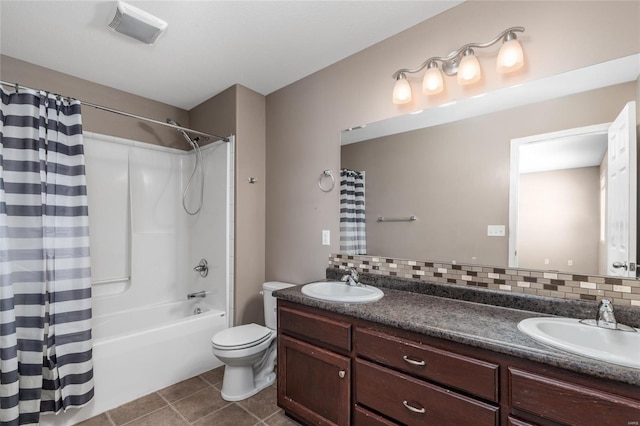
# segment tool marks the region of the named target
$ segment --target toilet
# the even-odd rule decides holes
[[[293,284],[278,282],[268,282],[263,284],[264,319],[266,327],[253,323],[229,328],[215,334],[211,340],[213,353],[225,366],[221,396],[225,401],[238,401],[248,398],[274,383],[276,376],[274,369],[277,343],[276,338],[276,301],[271,292],[293,286]]]

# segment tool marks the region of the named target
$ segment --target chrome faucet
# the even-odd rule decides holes
[[[355,286],[362,286],[362,285],[359,281],[359,275],[356,269],[352,267],[349,267],[345,269],[348,273],[341,278],[341,281],[347,283],[348,285]]]
[[[207,294],[211,293],[210,291],[206,291],[202,290],[197,292],[187,294],[187,299],[201,298],[205,298]]]
[[[598,310],[596,316],[596,323],[598,327],[610,329],[617,329],[617,322],[614,313],[613,306],[610,300],[606,299],[602,299],[598,307]]]

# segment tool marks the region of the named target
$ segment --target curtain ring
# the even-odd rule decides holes
[[[318,185],[320,189],[324,192],[329,192],[334,189],[335,183],[335,179],[331,171],[332,170],[324,170],[320,176],[318,181]],[[323,178],[326,178],[324,177],[329,177],[331,181],[330,183],[330,187],[326,188],[323,185]]]

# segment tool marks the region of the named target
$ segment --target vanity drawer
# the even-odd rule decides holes
[[[298,339],[334,350],[351,351],[351,324],[335,320],[309,312],[306,312],[285,307],[278,308],[278,326],[281,333],[288,334],[298,338]]]
[[[553,379],[513,368],[509,368],[509,405],[520,410],[557,422],[574,425],[585,425],[589,424],[598,425],[620,425],[637,424],[640,420],[640,401],[632,400],[628,398],[575,384]]]
[[[356,402],[407,425],[452,425],[497,426],[499,422],[499,409],[493,406],[453,392],[437,386],[363,360],[356,360],[355,389]]]
[[[499,397],[498,392],[499,369],[498,365],[460,355],[370,329],[356,328],[355,335],[355,347],[357,355],[417,376],[429,379],[464,391],[487,400],[497,402]]]
[[[388,420],[357,405],[356,404],[354,412],[354,426],[397,426],[397,423]]]

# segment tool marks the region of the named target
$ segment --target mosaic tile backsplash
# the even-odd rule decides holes
[[[557,272],[548,272],[536,270],[502,268],[472,265],[398,259],[393,258],[339,254],[332,254],[329,260],[329,267],[334,268],[354,267],[361,272],[427,281],[428,282],[477,287],[496,290],[575,300],[597,301],[607,297],[616,305],[640,306],[640,281],[635,279],[580,275]]]

